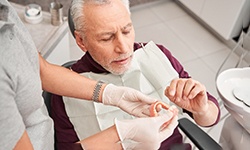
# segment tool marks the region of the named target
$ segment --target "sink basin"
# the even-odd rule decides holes
[[[250,67],[245,67],[247,68],[234,68],[226,70],[219,74],[217,79],[216,82],[216,87],[219,95],[223,102],[225,107],[228,111],[237,121],[240,124],[250,133],[250,109],[249,105],[250,83]]]

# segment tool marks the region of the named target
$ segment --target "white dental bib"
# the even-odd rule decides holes
[[[115,85],[122,86],[130,87],[140,91],[145,94],[155,98],[169,104],[170,102],[164,94],[165,89],[170,83],[174,78],[178,78],[180,76],[172,66],[168,59],[161,50],[157,47],[155,43],[151,41],[143,48],[141,48],[135,51],[134,56],[131,63],[130,69],[122,75],[104,74],[98,74],[90,72],[82,73],[82,75],[95,80],[101,80],[107,83],[111,83]],[[121,120],[126,119],[130,119],[134,116],[128,114],[117,107],[104,105],[101,103],[97,103],[90,101],[66,97],[63,97],[67,114],[70,120],[73,125],[78,137],[80,140],[106,129],[114,124],[114,118]]]

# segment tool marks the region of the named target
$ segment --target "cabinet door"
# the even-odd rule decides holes
[[[206,0],[179,0],[183,5],[184,3],[184,7],[185,6],[195,14],[198,15],[200,14],[205,1]]]
[[[180,0],[180,1],[185,7],[191,11],[205,23],[221,36],[225,39],[228,40],[239,35],[243,27],[248,25],[249,24],[250,16],[249,18],[250,12],[250,4],[249,0],[205,0],[198,2],[196,2],[200,0]]]

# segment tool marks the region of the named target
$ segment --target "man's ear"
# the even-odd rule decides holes
[[[80,34],[80,32],[75,30],[74,33],[75,35],[75,39],[78,46],[85,52],[87,52],[87,50],[83,42],[83,40]]]

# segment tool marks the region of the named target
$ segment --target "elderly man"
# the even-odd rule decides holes
[[[177,60],[171,55],[170,51],[165,48],[161,45],[157,45],[152,42],[146,43],[134,43],[135,34],[132,22],[130,17],[129,4],[128,0],[73,0],[71,8],[75,31],[76,42],[81,49],[86,53],[77,63],[72,66],[72,70],[89,78],[110,83],[109,86],[120,85],[134,88],[150,96],[163,101],[169,104],[174,104],[179,107],[180,112],[188,113],[194,119],[196,123],[202,126],[212,126],[218,122],[220,115],[220,111],[216,99],[208,93],[202,84],[192,79]],[[102,106],[97,103],[89,102],[79,102],[73,98],[57,96],[55,95],[52,101],[54,111],[53,116],[59,145],[62,143],[73,143],[109,127],[113,122],[113,118],[121,119],[133,117],[117,108],[110,106]],[[168,149],[175,144],[182,143],[182,137],[177,128],[176,128],[173,135],[162,143],[160,149]],[[124,149],[128,148],[129,143],[121,143]],[[61,99],[61,104],[56,106],[53,102]],[[115,96],[116,90],[106,92],[112,92]],[[150,131],[151,127],[145,123]],[[187,149],[191,149],[190,145],[187,145]]]
[[[38,53],[34,43],[29,33],[22,23],[15,10],[7,0],[1,0],[0,3],[0,90],[0,141],[1,149],[8,150],[12,149],[17,150],[50,150],[54,149],[54,136],[53,123],[47,112],[42,95],[42,88],[47,91],[58,94],[81,98],[91,101],[97,100],[108,105],[117,106],[129,113],[140,116],[145,116],[149,115],[148,109],[156,100],[141,93],[131,88],[124,87],[100,85],[95,81],[82,76],[63,67],[51,64],[42,58]],[[116,120],[114,125],[107,129],[79,142],[87,149],[100,149],[99,146],[104,149],[121,149],[121,143],[118,142],[121,137],[125,140],[134,140],[141,143],[134,146],[144,149],[144,143],[148,141],[153,141],[154,145],[147,145],[153,149],[158,146],[165,138],[170,136],[177,125],[177,117],[173,117],[173,113],[169,111],[168,114],[161,115],[156,117],[138,118],[131,120]],[[171,123],[164,130],[160,130],[166,122]],[[104,92],[110,90],[120,91],[116,94]],[[145,127],[144,122],[152,126],[150,131]],[[98,145],[92,144],[98,141]],[[79,143],[74,145],[80,145]],[[126,133],[123,132],[125,129]]]

